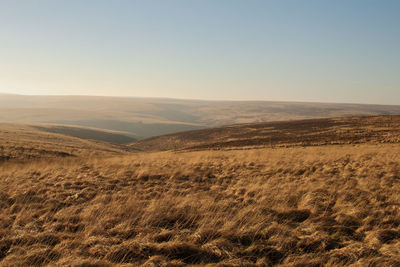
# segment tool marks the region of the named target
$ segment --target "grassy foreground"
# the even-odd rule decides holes
[[[11,162],[0,164],[0,266],[175,266],[196,265],[227,266],[400,266],[400,148],[399,144],[380,144],[268,149],[233,151],[211,151],[178,153],[168,152],[98,159],[60,158],[52,161],[44,160],[26,164]]]

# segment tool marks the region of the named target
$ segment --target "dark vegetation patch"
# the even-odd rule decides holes
[[[380,143],[384,142],[391,143],[396,143],[400,142],[400,115],[383,116],[350,117],[330,119],[314,119],[290,121],[266,122],[261,123],[243,124],[190,131],[145,139],[133,144],[132,147],[147,150],[157,151],[158,150],[196,150],[223,149],[249,147],[276,147],[330,145],[367,143]],[[299,171],[299,175],[303,174],[305,170]]]

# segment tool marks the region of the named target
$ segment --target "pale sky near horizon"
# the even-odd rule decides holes
[[[313,0],[283,0],[279,1],[255,0],[108,0],[67,0],[0,0],[0,92],[25,94],[97,95],[242,100],[268,100],[400,104],[400,0],[339,0],[335,1]]]

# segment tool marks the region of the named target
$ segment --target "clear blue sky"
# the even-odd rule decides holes
[[[0,92],[28,94],[66,94],[111,95],[213,99],[277,100],[400,104],[400,1],[394,0],[291,0],[196,0],[143,0],[139,1],[119,0],[0,0]]]

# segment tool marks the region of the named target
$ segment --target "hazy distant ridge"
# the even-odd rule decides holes
[[[256,101],[212,101],[147,98],[80,96],[32,96],[0,94],[0,121],[10,122],[47,123],[66,124],[105,129],[122,132],[132,138],[138,139],[184,131],[232,124],[290,120],[300,119],[362,115],[377,115],[400,114],[400,106],[384,105],[317,103]]]

